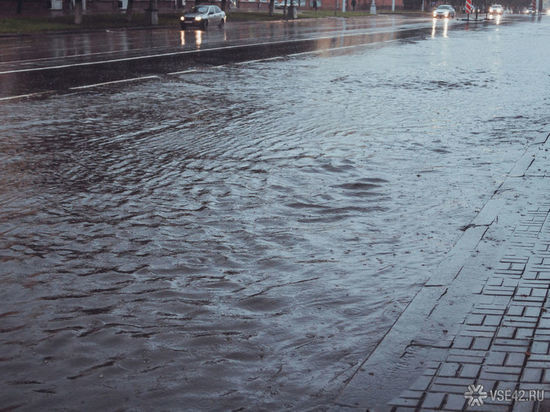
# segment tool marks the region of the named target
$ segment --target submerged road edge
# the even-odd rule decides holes
[[[464,233],[442,262],[431,274],[430,278],[413,299],[388,332],[348,380],[333,406],[337,409],[357,409],[375,411],[391,409],[389,403],[425,378],[426,370],[436,370],[433,364],[445,361],[453,344],[471,311],[483,296],[482,292],[502,258],[509,252],[510,240],[518,225],[518,217],[531,207],[544,203],[546,193],[536,190],[540,176],[526,176],[538,153],[546,153],[550,148],[547,136],[532,143],[518,160],[503,181],[470,224],[465,227]]]

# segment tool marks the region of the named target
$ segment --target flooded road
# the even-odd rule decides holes
[[[139,83],[99,88],[41,99],[13,101],[0,105],[0,308],[0,405],[21,410],[317,409],[330,407],[339,392],[380,340],[504,178],[530,142],[548,132],[549,57],[542,52],[550,35],[550,20],[471,30],[447,31],[439,21],[425,40],[406,39],[378,45],[249,63],[199,68],[196,72]]]
[[[35,96],[77,89],[100,83],[116,82],[155,77],[160,75],[192,70],[197,66],[216,65],[274,57],[346,45],[366,44],[425,35],[430,23],[428,18],[392,16],[377,16],[366,19],[351,19],[331,18],[316,20],[232,23],[222,29],[214,27],[209,30],[152,29],[107,31],[0,38],[0,102],[30,95]]]
[[[129,30],[100,30],[81,33],[44,34],[20,36],[0,36],[0,72],[8,70],[51,66],[86,61],[96,61],[150,54],[209,48],[258,42],[290,40],[299,40],[336,34],[353,34],[378,31],[405,26],[412,28],[426,27],[429,19],[422,17],[380,15],[375,17],[365,18],[341,18],[309,19],[290,21],[258,22],[230,22],[222,29],[213,27],[208,30],[181,30],[177,28]]]

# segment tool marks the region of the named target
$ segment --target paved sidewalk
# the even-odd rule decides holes
[[[416,297],[341,395],[337,406],[372,410],[415,411],[443,410],[448,411],[550,411],[550,212],[550,139],[546,137],[529,148],[473,223],[465,229],[465,234],[446,260]],[[471,392],[470,405],[466,399],[465,392]],[[384,399],[383,404],[374,399]]]

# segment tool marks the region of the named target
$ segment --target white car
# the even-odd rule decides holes
[[[501,15],[504,13],[504,9],[502,5],[498,4],[494,4],[489,7],[489,14]]]
[[[291,6],[298,7],[305,5],[306,4],[302,4],[302,2],[298,0],[286,0],[286,6],[287,8]],[[278,4],[278,6],[276,1],[275,3],[275,8],[282,9],[285,7],[285,0],[279,0]]]
[[[197,26],[205,30],[206,30],[209,24],[216,24],[221,27],[225,24],[226,18],[225,12],[215,5],[205,5],[196,6],[189,12],[180,17],[180,24],[182,29],[185,29],[190,26]]]
[[[433,12],[433,17],[436,18],[454,18],[456,14],[455,9],[450,5],[439,5]]]

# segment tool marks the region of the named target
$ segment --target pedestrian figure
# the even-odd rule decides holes
[[[313,7],[316,12],[318,9],[317,0],[313,0]]]
[[[221,8],[225,13],[226,9],[226,0],[221,0]]]
[[[355,11],[356,5],[356,0],[351,0],[352,10]]]

